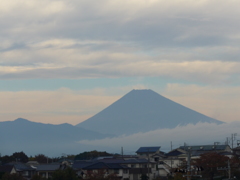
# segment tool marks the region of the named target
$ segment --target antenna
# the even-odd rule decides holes
[[[123,160],[123,147],[121,147],[121,152],[122,158]]]
[[[219,142],[214,142],[214,145],[219,145],[221,143]]]

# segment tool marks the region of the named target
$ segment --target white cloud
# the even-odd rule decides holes
[[[101,52],[90,54],[83,52],[80,54],[74,50],[53,49],[52,51],[48,50],[44,51],[44,50],[37,51],[35,55],[37,54],[47,60],[40,62],[36,62],[31,65],[25,65],[26,61],[23,65],[18,65],[12,66],[8,65],[0,66],[1,71],[0,76],[1,79],[35,78],[82,78],[115,77],[138,77],[149,76],[170,77],[176,79],[182,79],[194,82],[200,82],[212,84],[224,84],[236,81],[236,77],[239,77],[240,62],[210,61],[191,61],[173,62],[165,60],[157,60],[147,57],[121,53],[105,53]],[[6,55],[10,58],[11,55],[15,56],[19,55],[18,53]],[[60,58],[56,57],[60,53],[64,53]],[[68,61],[65,59],[71,59]]]
[[[100,140],[83,140],[78,143],[88,145],[101,146],[105,146],[105,148],[122,147],[126,150],[127,155],[129,152],[134,153],[139,147],[146,146],[161,146],[161,150],[165,152],[170,151],[170,143],[172,140],[173,148],[178,148],[179,146],[184,144],[184,142],[190,145],[204,145],[214,144],[214,142],[219,142],[224,144],[226,140],[226,137],[230,137],[232,133],[237,133],[240,127],[240,122],[233,122],[231,123],[227,123],[219,125],[213,124],[204,123],[200,123],[196,125],[189,125],[182,127],[177,127],[173,129],[161,129],[144,133],[139,133],[127,136],[123,136],[112,138],[108,138]],[[236,141],[234,141],[234,146],[236,146]]]

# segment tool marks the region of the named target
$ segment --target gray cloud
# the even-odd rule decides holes
[[[234,81],[239,78],[239,71],[233,70],[216,72],[215,70],[207,72],[198,70],[187,71],[194,66],[198,66],[199,62],[240,62],[239,45],[240,41],[238,1],[201,1],[197,2],[186,0],[181,2],[174,0],[170,2],[160,1],[147,1],[143,0],[113,1],[102,0],[102,2],[90,1],[52,1],[46,0],[39,2],[28,1],[4,2],[5,8],[1,10],[1,32],[0,59],[0,67],[6,69],[0,74],[1,79],[36,78],[70,78],[103,77],[146,76],[164,76],[199,82],[214,83],[218,79],[222,82],[231,82],[231,77],[236,77]],[[179,74],[162,73],[152,70],[146,72],[140,67],[143,65],[150,69],[155,63],[158,67],[165,66],[166,61],[170,63],[183,62],[195,62]],[[215,63],[207,64],[214,69]],[[129,70],[134,62],[136,68]],[[11,70],[21,67],[21,71],[17,70]],[[181,69],[181,64],[177,66]]]

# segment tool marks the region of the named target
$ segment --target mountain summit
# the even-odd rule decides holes
[[[220,124],[224,122],[222,122],[199,113],[172,101],[166,98],[151,90],[132,90],[124,96],[103,110],[92,117],[83,122],[76,125],[77,126],[94,131],[102,133],[108,133],[117,135],[130,134],[141,132],[147,132],[153,130],[167,128],[174,128],[178,126],[183,126],[189,124],[196,124],[200,122],[204,122]]]

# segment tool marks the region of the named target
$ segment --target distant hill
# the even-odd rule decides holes
[[[68,124],[67,123],[58,125],[47,124],[32,122],[22,118],[18,118],[17,120],[11,121],[0,122],[0,152],[4,154],[5,153],[9,153],[12,151],[23,151],[34,155],[38,153],[54,154],[59,156],[63,153],[69,153],[74,151],[79,154],[84,148],[80,149],[81,145],[77,142],[81,140],[88,140],[99,139],[111,136],[88,130]]]
[[[140,132],[147,132],[153,130],[165,128],[174,128],[178,126],[183,126],[189,124],[196,124],[199,122],[204,122],[220,124],[224,122],[209,117],[183,106],[168,99],[151,90],[133,90],[103,110],[92,117],[83,122],[76,125],[76,126],[84,128],[90,130],[102,133],[107,133],[119,135],[127,134],[127,135]]]

